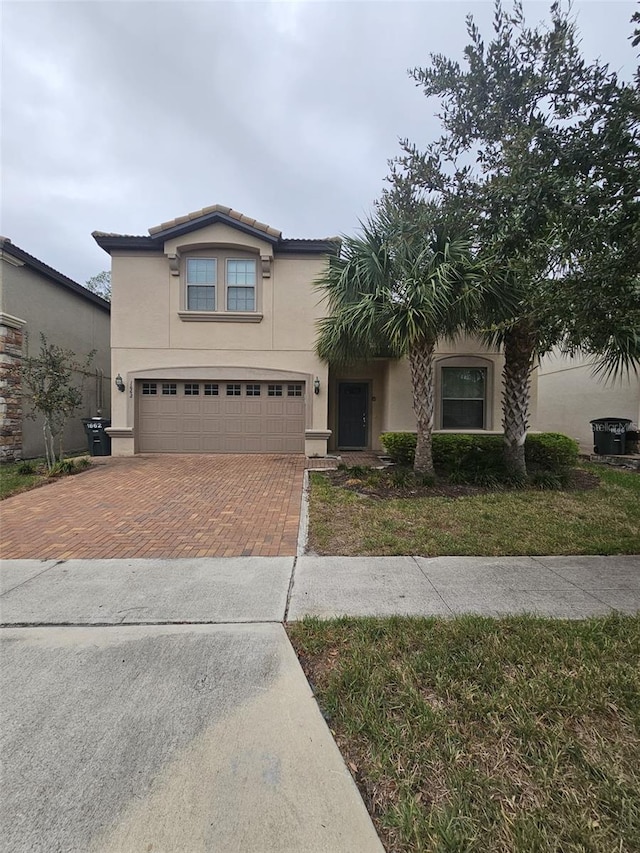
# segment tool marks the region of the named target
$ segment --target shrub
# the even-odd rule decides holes
[[[562,434],[555,433],[528,434],[525,445],[525,456],[527,465],[534,469],[560,473],[577,465],[579,446],[576,441]]]
[[[355,466],[347,467],[343,470],[351,477],[357,479],[364,479],[370,474],[372,470],[371,466],[359,465],[353,465]]]
[[[379,486],[383,479],[383,475],[381,470],[375,469],[371,469],[367,475],[365,479],[366,485],[370,487],[375,488]]]
[[[563,488],[564,484],[562,476],[557,473],[546,471],[537,471],[530,477],[530,484],[532,488],[540,490],[559,490]]]
[[[414,485],[415,481],[412,469],[404,467],[398,467],[390,471],[389,478],[391,483],[398,488],[405,488]]]
[[[454,434],[435,434],[433,438],[433,458],[435,467],[448,471],[458,468],[473,469],[484,472],[491,471],[498,474],[504,470],[503,453],[503,441],[501,436]]]
[[[413,465],[415,454],[417,439],[416,433],[404,432],[390,432],[381,434],[380,439],[387,453],[393,462],[402,465]]]
[[[493,479],[508,480],[503,453],[504,444],[502,435],[460,434],[439,433],[432,436],[434,466],[454,478],[455,482],[485,483]],[[534,471],[546,471],[560,474],[577,463],[579,445],[572,439],[559,433],[542,433],[527,435],[525,447],[526,464]],[[416,444],[416,434],[405,432],[389,432],[381,435],[381,441],[391,459],[398,464],[409,466],[413,464]]]
[[[90,460],[86,457],[82,457],[76,460],[72,459],[63,459],[55,463],[49,471],[49,476],[54,478],[59,476],[76,474],[91,466]]]
[[[17,473],[21,475],[31,475],[36,473],[36,469],[37,465],[33,460],[24,460],[19,463],[16,468]]]

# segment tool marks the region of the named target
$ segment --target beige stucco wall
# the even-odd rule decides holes
[[[35,356],[40,350],[40,332],[44,333],[49,341],[74,352],[81,362],[92,349],[97,351],[91,365],[91,375],[83,378],[83,405],[65,428],[63,444],[66,454],[87,449],[87,442],[80,418],[96,416],[97,412],[97,400],[101,385],[103,398],[102,417],[110,417],[110,319],[107,311],[65,287],[47,279],[25,265],[17,266],[7,259],[0,259],[0,311],[26,320],[24,350]],[[25,459],[44,454],[41,420],[25,419],[23,425],[23,442],[22,454]],[[104,379],[96,378],[96,371],[102,371]]]
[[[382,450],[379,438],[381,433],[387,431],[415,431],[416,423],[413,411],[411,382],[408,360],[375,360],[367,364],[362,363],[350,368],[332,372],[329,414],[331,429],[337,434],[337,390],[339,381],[369,381],[372,400],[370,407],[370,445],[373,450]],[[475,338],[462,336],[453,341],[440,341],[435,354],[436,403],[435,420],[435,431],[441,431],[441,368],[449,366],[475,366],[487,368],[487,396],[486,429],[481,432],[502,432],[502,374],[504,359],[501,353],[487,348]],[[537,426],[537,371],[533,372],[531,390],[531,406],[530,429],[535,430]],[[338,446],[333,439],[329,447],[334,449]]]
[[[127,385],[124,393],[112,389],[113,451],[116,456],[135,453],[135,381],[147,378],[203,379],[213,377],[246,380],[288,376],[307,382],[307,452],[317,454],[326,449],[326,440],[314,434],[327,430],[328,369],[315,354],[315,322],[322,314],[318,296],[311,287],[311,282],[322,270],[326,261],[316,256],[308,257],[285,256],[272,258],[267,266],[268,275],[262,275],[262,259],[273,255],[271,245],[222,225],[214,225],[164,244],[164,253],[113,252],[112,265],[112,376],[120,374]],[[235,317],[231,323],[224,317],[221,268],[219,262],[217,304],[221,314],[195,322],[184,314],[185,300],[184,259],[193,252],[202,256],[216,255],[221,247],[228,249],[219,256],[242,256],[249,251],[257,258],[258,285],[257,316]],[[179,275],[173,274],[169,256],[177,252],[181,255],[179,266]],[[313,382],[316,377],[320,380],[320,394],[313,394]]]
[[[583,452],[593,452],[593,437],[590,420],[602,417],[614,417],[629,418],[637,425],[640,420],[640,377],[632,376],[619,380],[603,381],[593,376],[591,363],[585,359],[571,359],[554,354],[542,358],[539,370],[539,388],[538,411],[540,429],[564,433],[578,440]]]
[[[326,440],[316,432],[333,431],[327,448],[336,450],[338,380],[369,382],[368,438],[371,449],[381,450],[379,435],[386,430],[415,430],[409,369],[406,361],[376,360],[341,371],[330,371],[315,355],[316,324],[326,310],[313,283],[325,267],[326,257],[273,255],[273,247],[267,242],[218,223],[166,242],[158,252],[114,252],[112,280],[112,375],[120,374],[126,382],[125,394],[113,390],[114,454],[135,453],[135,381],[147,378],[199,379],[216,376],[229,379],[267,378],[267,371],[288,372],[308,382],[307,453],[320,453],[327,449]],[[461,337],[454,341],[441,341],[436,352],[436,430],[441,425],[440,398],[441,367],[446,366],[485,366],[488,372],[486,431],[501,432],[501,375],[504,357],[472,338]],[[253,316],[224,317],[222,259],[244,253],[257,258],[258,288],[256,311]],[[217,311],[194,320],[193,312],[185,312],[185,258],[192,254],[218,257]],[[537,371],[532,380],[530,429],[536,429]],[[320,395],[310,393],[314,377],[320,379]]]

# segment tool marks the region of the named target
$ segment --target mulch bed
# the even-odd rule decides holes
[[[396,498],[406,499],[428,497],[445,497],[453,499],[464,497],[508,491],[518,491],[518,489],[508,485],[492,487],[469,484],[449,484],[444,477],[438,477],[434,485],[426,486],[413,484],[399,485],[393,481],[394,465],[385,469],[372,471],[373,479],[369,479],[370,475],[356,476],[348,470],[322,472],[322,476],[329,480],[334,486],[340,487],[366,497],[383,499]],[[585,491],[597,488],[600,481],[596,474],[575,468],[571,473],[568,484],[563,491]]]

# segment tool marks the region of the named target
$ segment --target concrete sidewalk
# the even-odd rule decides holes
[[[392,615],[443,616],[472,613],[494,616],[525,612],[554,617],[575,619],[604,614],[617,610],[628,614],[640,610],[640,556],[572,556],[568,557],[436,557],[298,557],[288,615],[288,620],[297,620],[309,615],[327,618],[344,615],[355,616],[388,616]]]
[[[86,625],[259,622],[279,622],[313,616],[427,615],[448,616],[462,613],[497,614],[528,612],[563,618],[583,618],[619,610],[630,614],[640,609],[640,556],[526,557],[477,558],[473,557],[306,557],[127,560],[5,561],[0,571],[0,622],[4,625]]]
[[[314,700],[281,623],[307,615],[451,615],[464,612],[493,614],[526,611],[568,618],[640,609],[640,557],[389,558],[300,557],[161,560],[9,561],[0,567],[0,615],[3,664],[0,679],[0,748],[3,764],[0,829],[6,853],[41,851],[204,853],[288,853],[381,853],[382,848],[363,803]]]

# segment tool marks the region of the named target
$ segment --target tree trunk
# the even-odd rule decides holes
[[[505,362],[503,372],[503,418],[505,462],[508,472],[516,476],[526,476],[525,443],[529,421],[530,390],[536,343],[536,335],[527,323],[519,323],[506,334],[504,342],[504,350]]]
[[[414,471],[421,474],[434,475],[432,452],[432,433],[434,422],[434,357],[435,341],[424,341],[412,347],[409,353],[409,359],[413,396],[413,406],[417,421],[417,442],[414,465]]]

